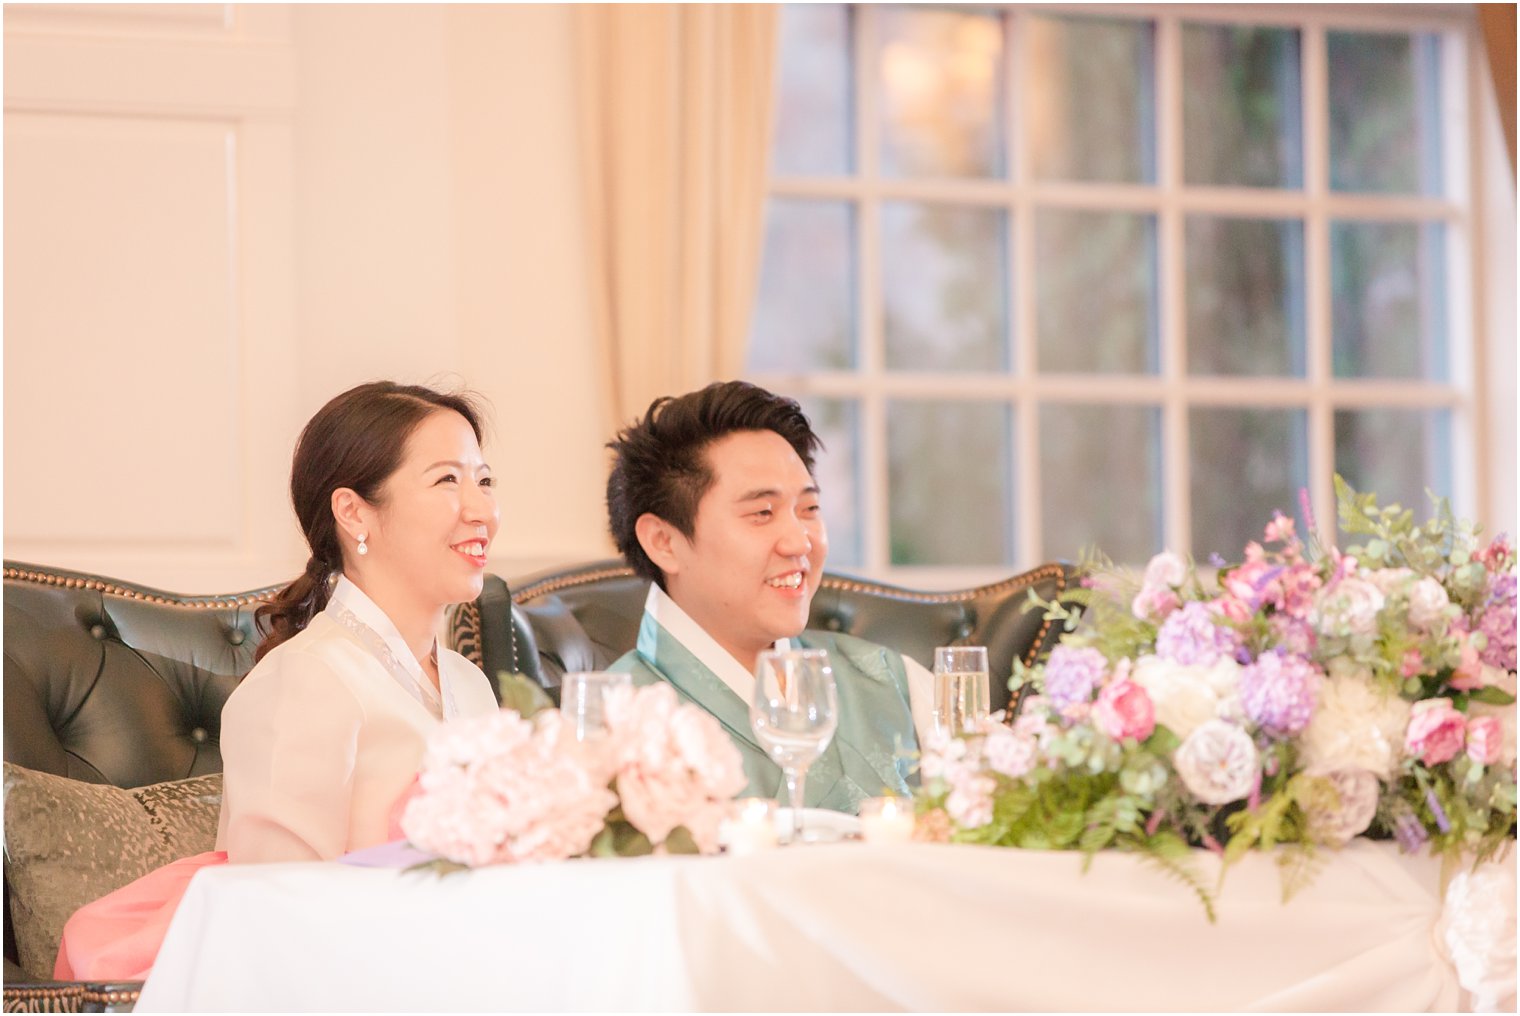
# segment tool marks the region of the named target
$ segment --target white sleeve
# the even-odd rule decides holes
[[[908,685],[911,713],[915,730],[920,747],[924,746],[927,735],[933,730],[933,674],[915,659],[904,655],[903,659]]]
[[[298,651],[283,653],[262,672],[255,670],[229,700],[223,714],[222,745],[225,784],[219,848],[226,850],[232,863],[329,860],[344,853],[348,841],[356,759],[364,711],[353,694],[329,664],[310,654]]]

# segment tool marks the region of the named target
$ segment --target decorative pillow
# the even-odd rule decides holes
[[[222,791],[221,773],[130,789],[84,782],[31,770],[6,762],[4,766],[4,870],[11,894],[11,918],[21,966],[28,976],[50,980],[64,924],[75,910],[174,860],[214,849]]]

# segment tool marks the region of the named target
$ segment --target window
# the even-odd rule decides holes
[[[775,141],[764,256],[748,366],[752,380],[800,398],[828,446],[819,470],[835,566],[916,581],[971,581],[1098,547],[1120,562],[1139,563],[1164,547],[1235,556],[1277,509],[1296,514],[1303,486],[1322,525],[1334,523],[1332,475],[1422,511],[1427,487],[1470,504],[1473,403],[1471,299],[1450,278],[1474,260],[1467,181],[1466,13],[1260,7],[1115,8],[792,5],[783,8]]]

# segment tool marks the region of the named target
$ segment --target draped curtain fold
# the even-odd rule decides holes
[[[588,215],[593,319],[599,345],[604,398],[617,428],[641,414],[656,396],[678,394],[740,373],[760,262],[773,100],[777,13],[773,5],[595,5],[576,8],[584,183]]]
[[[1479,21],[1503,131],[1513,174],[1516,166],[1516,4],[1477,4]]]

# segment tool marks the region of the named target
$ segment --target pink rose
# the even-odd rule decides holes
[[[1479,652],[1470,642],[1470,633],[1459,630],[1456,634],[1460,649],[1459,661],[1448,684],[1454,689],[1465,691],[1475,690],[1484,686],[1483,666]]]
[[[1405,749],[1408,754],[1430,765],[1440,764],[1453,758],[1462,750],[1465,738],[1466,722],[1463,714],[1456,710],[1448,698],[1432,698],[1413,704],[1405,737]]]
[[[1468,756],[1479,765],[1491,765],[1500,761],[1503,754],[1504,731],[1501,722],[1496,716],[1487,715],[1468,718],[1466,731],[1467,741],[1466,748]]]
[[[1128,679],[1109,683],[1101,691],[1092,708],[1092,717],[1097,727],[1105,734],[1115,740],[1133,739],[1142,741],[1150,736],[1155,726],[1154,706],[1144,688]]]

